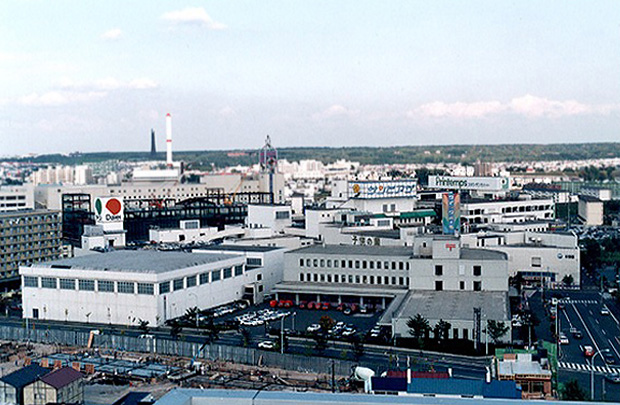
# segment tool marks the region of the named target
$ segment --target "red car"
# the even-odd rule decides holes
[[[584,354],[585,357],[592,357],[594,354],[594,350],[592,346],[586,345],[587,346],[582,346],[582,350]]]
[[[307,305],[307,302],[305,301],[300,301],[299,306],[300,309],[305,309]]]

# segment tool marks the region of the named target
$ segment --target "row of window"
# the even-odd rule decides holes
[[[184,289],[193,287],[197,285],[201,285],[222,280],[243,275],[243,265],[239,265],[233,267],[216,270],[199,274],[176,279],[159,283],[159,294],[163,294]]]
[[[478,265],[474,265],[473,268],[473,276],[481,276],[482,274],[482,266]],[[435,265],[435,276],[441,276],[444,274],[443,269],[443,265]],[[465,267],[461,265],[460,267],[459,265],[459,275],[465,275]]]
[[[316,258],[312,259],[299,258],[299,263],[300,267],[313,267],[324,268],[322,267],[332,268],[367,269],[404,270],[409,270],[410,266],[409,262],[395,261],[381,261],[359,260],[319,259]]]
[[[306,282],[317,282],[359,284],[382,285],[388,285],[409,286],[409,278],[407,277],[364,275],[329,274],[313,273],[299,273],[299,281]]]
[[[438,291],[443,291],[444,287],[443,281],[441,280],[436,280],[435,283],[435,290]],[[473,291],[482,291],[482,282],[480,281],[473,281]],[[466,290],[466,282],[464,281],[459,281],[459,289],[462,290]]]
[[[41,277],[40,287],[48,289],[76,290],[89,291],[95,291],[95,281],[98,292],[114,292],[131,294],[135,294],[137,283],[137,294],[154,295],[154,285],[151,283],[141,283],[118,281],[81,279]],[[196,286],[199,283],[204,284],[234,277],[243,275],[243,265],[237,266],[172,280],[172,290],[175,291]],[[28,276],[24,276],[23,281],[25,287],[39,288],[39,277]],[[167,281],[159,283],[159,293],[163,294],[171,291],[171,282]]]
[[[150,295],[154,295],[154,283],[139,283],[127,281],[96,280],[88,279],[57,278],[51,277],[40,277],[40,284],[41,288],[51,289],[72,290],[110,292],[115,292],[129,294],[136,294]],[[39,277],[24,276],[23,281],[25,287],[39,287]]]

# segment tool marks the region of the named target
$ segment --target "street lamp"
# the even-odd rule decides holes
[[[609,349],[603,349],[598,351],[592,356],[591,361],[591,399],[593,402],[594,398],[594,361],[597,355],[602,354],[600,353],[605,353],[609,352]]]

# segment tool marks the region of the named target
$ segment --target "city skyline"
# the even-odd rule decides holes
[[[620,57],[620,10],[612,0],[574,4],[476,1],[465,4],[409,2],[262,2],[260,8],[249,2],[83,2],[55,1],[4,1],[0,7],[0,82],[4,92],[0,97],[0,155],[85,151],[150,150],[150,128],[156,130],[158,151],[164,149],[164,115],[172,113],[175,150],[251,149],[260,147],[267,133],[277,146],[366,146],[521,143],[601,142],[617,141],[620,121],[620,83],[616,78]]]

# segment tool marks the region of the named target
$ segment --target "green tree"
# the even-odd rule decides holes
[[[170,322],[170,333],[171,337],[175,340],[178,340],[178,338],[182,331],[182,327],[180,323],[175,319]]]
[[[563,388],[561,391],[561,399],[563,400],[582,401],[586,401],[587,399],[585,390],[580,386],[577,380],[573,379],[565,383]]]
[[[192,307],[187,309],[184,315],[186,319],[192,323],[192,325],[197,325],[198,323],[198,318],[200,314],[200,309],[197,307]]]
[[[143,334],[148,334],[149,330],[150,330],[149,325],[149,321],[140,319],[138,321],[138,326],[140,330],[141,330]]]
[[[410,328],[409,333],[421,343],[423,338],[427,335],[431,328],[430,329],[429,321],[420,314],[416,314],[415,317],[411,317],[407,320],[406,325]]]
[[[326,334],[334,327],[335,323],[335,322],[331,317],[327,315],[322,315],[319,321],[319,324],[321,328],[321,332],[322,334]]]
[[[435,338],[441,341],[442,340],[448,339],[449,333],[449,331],[452,326],[449,322],[445,321],[441,318],[434,327],[433,331]]]
[[[361,338],[358,334],[354,334],[356,335],[351,336],[349,340],[351,344],[351,351],[355,360],[358,361],[363,356],[365,349],[364,344]]]
[[[251,344],[251,335],[250,331],[246,328],[241,328],[240,331],[242,338],[243,346],[245,347],[249,347]]]
[[[492,320],[487,320],[487,332],[492,341],[496,344],[498,340],[502,338],[508,331],[510,329],[504,322]]]

